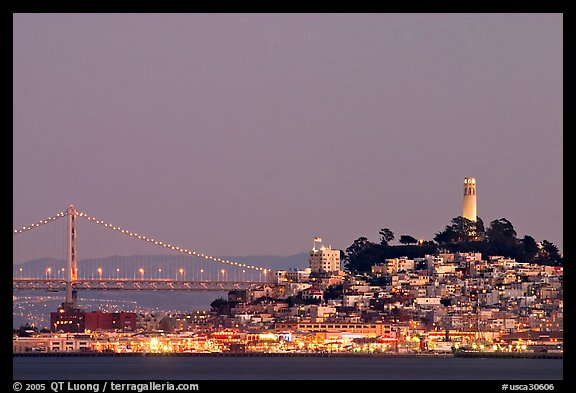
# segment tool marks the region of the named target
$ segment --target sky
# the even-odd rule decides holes
[[[344,14],[197,14],[143,13],[133,14],[15,13],[13,17],[13,228],[25,226],[65,210],[69,205],[112,224],[214,256],[291,255],[309,250],[316,235],[334,248],[345,249],[361,236],[378,243],[380,228],[390,228],[398,238],[404,234],[430,240],[462,213],[464,177],[476,177],[478,215],[487,227],[491,221],[506,217],[519,235],[553,242],[563,251],[563,19],[560,13],[456,14]]]

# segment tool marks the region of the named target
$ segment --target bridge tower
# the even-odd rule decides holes
[[[66,295],[65,301],[62,305],[62,308],[67,311],[70,311],[78,309],[77,300],[77,291],[76,286],[78,269],[77,266],[76,241],[77,232],[76,231],[76,219],[77,211],[72,203],[67,210],[68,220],[68,236],[67,259]]]

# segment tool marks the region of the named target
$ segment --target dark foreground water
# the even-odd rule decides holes
[[[563,380],[563,359],[481,359],[459,358],[423,358],[357,357],[353,358],[331,357],[295,357],[287,358],[265,357],[189,357],[168,356],[164,357],[13,357],[13,379],[18,380],[168,380],[307,380],[485,380],[547,381],[546,380]]]

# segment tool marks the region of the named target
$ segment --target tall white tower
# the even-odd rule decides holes
[[[463,205],[462,216],[465,218],[475,222],[477,221],[477,212],[476,191],[477,191],[475,178],[469,177],[464,178],[464,190]]]

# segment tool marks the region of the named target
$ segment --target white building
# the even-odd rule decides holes
[[[83,334],[77,334],[51,335],[41,335],[33,337],[17,337],[13,338],[13,353],[30,352],[84,352],[92,350],[92,340],[89,335]]]
[[[441,305],[440,301],[440,297],[416,297],[415,299],[415,303],[420,306],[422,305],[426,305],[437,306]]]
[[[310,259],[309,257],[310,268],[312,272],[321,272],[325,273],[340,272],[340,250],[333,250],[330,246],[326,247],[322,245],[319,249],[313,248],[310,252]]]
[[[454,260],[458,262],[465,262],[478,261],[482,260],[482,254],[479,252],[457,252],[455,255]]]
[[[158,313],[160,314],[145,312],[147,313],[141,313],[137,314],[137,325],[138,329],[141,329],[145,331],[149,331],[160,330],[160,324],[162,320],[166,315],[166,313]]]
[[[300,292],[311,287],[313,285],[309,283],[287,283],[289,284],[285,284],[286,289],[285,296],[295,296]]]
[[[446,265],[448,264],[444,265],[439,265],[435,267],[435,271],[436,275],[441,276],[441,275],[454,274],[455,272],[455,266],[450,264],[451,265]]]
[[[305,307],[306,311],[310,314],[312,324],[313,323],[323,323],[327,319],[332,316],[336,314],[336,306],[327,306],[311,305]]]
[[[311,268],[307,268],[303,270],[280,270],[276,272],[277,280],[277,284],[292,283],[300,283],[307,282],[309,278],[311,272]]]
[[[401,257],[399,258],[395,258],[385,259],[385,262],[377,265],[372,266],[372,273],[377,275],[380,274],[384,274],[391,275],[396,273],[399,271],[409,271],[414,270],[415,262],[413,259],[408,259],[408,257]]]

